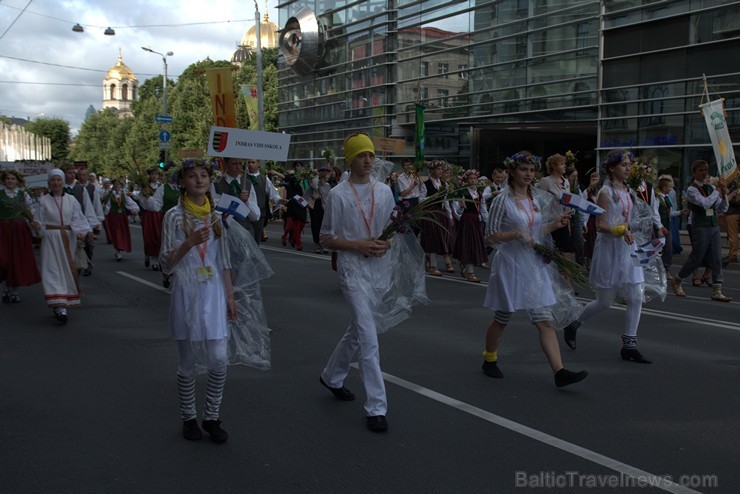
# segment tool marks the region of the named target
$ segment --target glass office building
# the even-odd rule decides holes
[[[415,102],[421,102],[426,108],[425,155],[487,172],[504,157],[524,148],[545,156],[557,152],[578,151],[583,175],[608,149],[626,147],[658,156],[661,168],[682,175],[695,157],[713,158],[706,129],[698,107],[704,88],[702,74],[707,76],[710,93],[725,97],[731,132],[740,117],[734,109],[740,94],[740,1],[718,0],[368,0],[357,1],[299,0],[279,4],[280,27],[306,6],[321,20],[321,31],[326,35],[318,62],[307,74],[299,77],[283,55],[280,59],[279,129],[292,134],[291,158],[319,164],[325,146],[341,154],[343,138],[354,130],[404,140],[403,152],[392,157],[414,157]]]

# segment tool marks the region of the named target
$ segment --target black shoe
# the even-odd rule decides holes
[[[202,439],[203,436],[200,427],[199,427],[196,419],[191,419],[183,422],[182,432],[185,439],[193,441]]]
[[[169,288],[171,283],[170,281],[170,277],[164,277],[162,282],[164,287],[165,288]]]
[[[563,337],[566,344],[570,349],[575,350],[576,348],[576,336],[578,328],[583,324],[577,320],[573,321],[567,326],[564,329]]]
[[[555,381],[557,387],[562,387],[579,382],[586,378],[588,374],[586,371],[575,372],[562,368],[554,375]]]
[[[160,266],[157,264],[153,264],[152,267],[153,271],[160,271]]]
[[[635,348],[622,348],[620,353],[622,360],[632,361],[637,363],[650,364],[653,362],[646,358]]]
[[[86,277],[91,275],[92,274],[93,266],[91,263],[88,263],[88,267],[83,271],[82,275]]]
[[[228,438],[227,432],[223,430],[220,426],[221,422],[220,420],[203,420],[202,424],[202,428],[210,435],[210,439],[214,442],[220,443],[225,442]]]
[[[10,303],[11,301],[9,292],[6,292],[2,297],[2,302],[5,303]]]
[[[62,313],[54,311],[54,316],[57,320],[59,322],[63,325],[65,325],[68,321],[68,316],[66,313]]]
[[[324,381],[322,377],[320,377],[320,383],[325,387],[330,390],[335,397],[336,398],[341,401],[352,401],[355,399],[355,395],[349,390],[343,386],[340,388],[333,388],[327,385]]]
[[[150,256],[145,256],[145,260],[144,262],[146,268],[150,267]]]
[[[11,294],[10,297],[10,303],[20,303],[21,299],[20,298],[17,294]]]
[[[492,362],[484,361],[483,366],[482,364],[482,369],[485,375],[494,378],[502,378],[504,377],[497,365],[497,362]]]
[[[388,423],[385,416],[381,415],[376,416],[367,416],[367,426],[370,431],[377,432],[384,432],[388,430]]]

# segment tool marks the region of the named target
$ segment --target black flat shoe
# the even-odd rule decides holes
[[[367,426],[370,431],[377,432],[384,432],[388,430],[388,423],[385,416],[380,415],[378,416],[367,416]]]
[[[209,434],[211,441],[218,443],[224,443],[228,438],[227,432],[220,427],[221,421],[219,420],[202,420],[202,428]]]
[[[631,361],[637,363],[650,364],[653,362],[646,358],[635,348],[622,348],[620,354],[622,359],[627,361]]]
[[[563,331],[563,337],[566,344],[570,349],[575,350],[576,348],[576,337],[578,328],[580,327],[582,323],[576,320],[565,327]]]
[[[352,401],[355,399],[355,395],[349,390],[343,386],[340,388],[333,388],[327,385],[324,381],[322,377],[320,377],[320,383],[329,390],[330,390],[335,397],[336,398],[341,401]]]
[[[554,376],[555,382],[557,387],[562,387],[579,382],[586,378],[588,374],[586,371],[575,372],[562,368]]]
[[[494,378],[502,378],[504,377],[501,371],[498,367],[496,361],[492,362],[484,361],[482,368],[483,371],[486,376]]]
[[[193,441],[202,439],[203,436],[200,427],[199,427],[196,419],[191,419],[183,422],[182,432],[185,439]]]

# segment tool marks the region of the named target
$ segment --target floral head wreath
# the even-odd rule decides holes
[[[525,151],[521,151],[506,158],[503,162],[504,166],[509,170],[513,170],[518,164],[523,163],[535,165],[536,169],[539,170],[541,165],[541,157],[535,155],[529,152]]]
[[[462,176],[462,180],[466,180],[471,176],[475,176],[476,178],[480,178],[480,174],[479,170],[475,169],[469,169],[464,172]]]
[[[601,169],[603,173],[607,172],[608,167],[615,165],[619,163],[627,157],[631,163],[636,163],[636,157],[631,151],[625,150],[611,151],[601,163]]]
[[[433,160],[429,162],[428,161],[426,165],[429,170],[431,170],[439,168],[445,169],[450,166],[449,165],[445,160]]]
[[[213,172],[219,169],[218,163],[216,160],[194,159],[185,159],[181,164],[178,170],[176,175],[181,178],[184,172],[197,167],[201,167],[207,170],[209,176],[213,174]]]

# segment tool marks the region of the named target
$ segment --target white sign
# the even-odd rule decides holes
[[[290,142],[290,134],[257,131],[224,127],[211,126],[207,152],[208,156],[280,161],[287,161]]]
[[[720,176],[732,180],[732,178],[737,171],[737,165],[727,123],[725,117],[723,99],[719,99],[699,106],[705,118],[705,120],[719,170]]]

